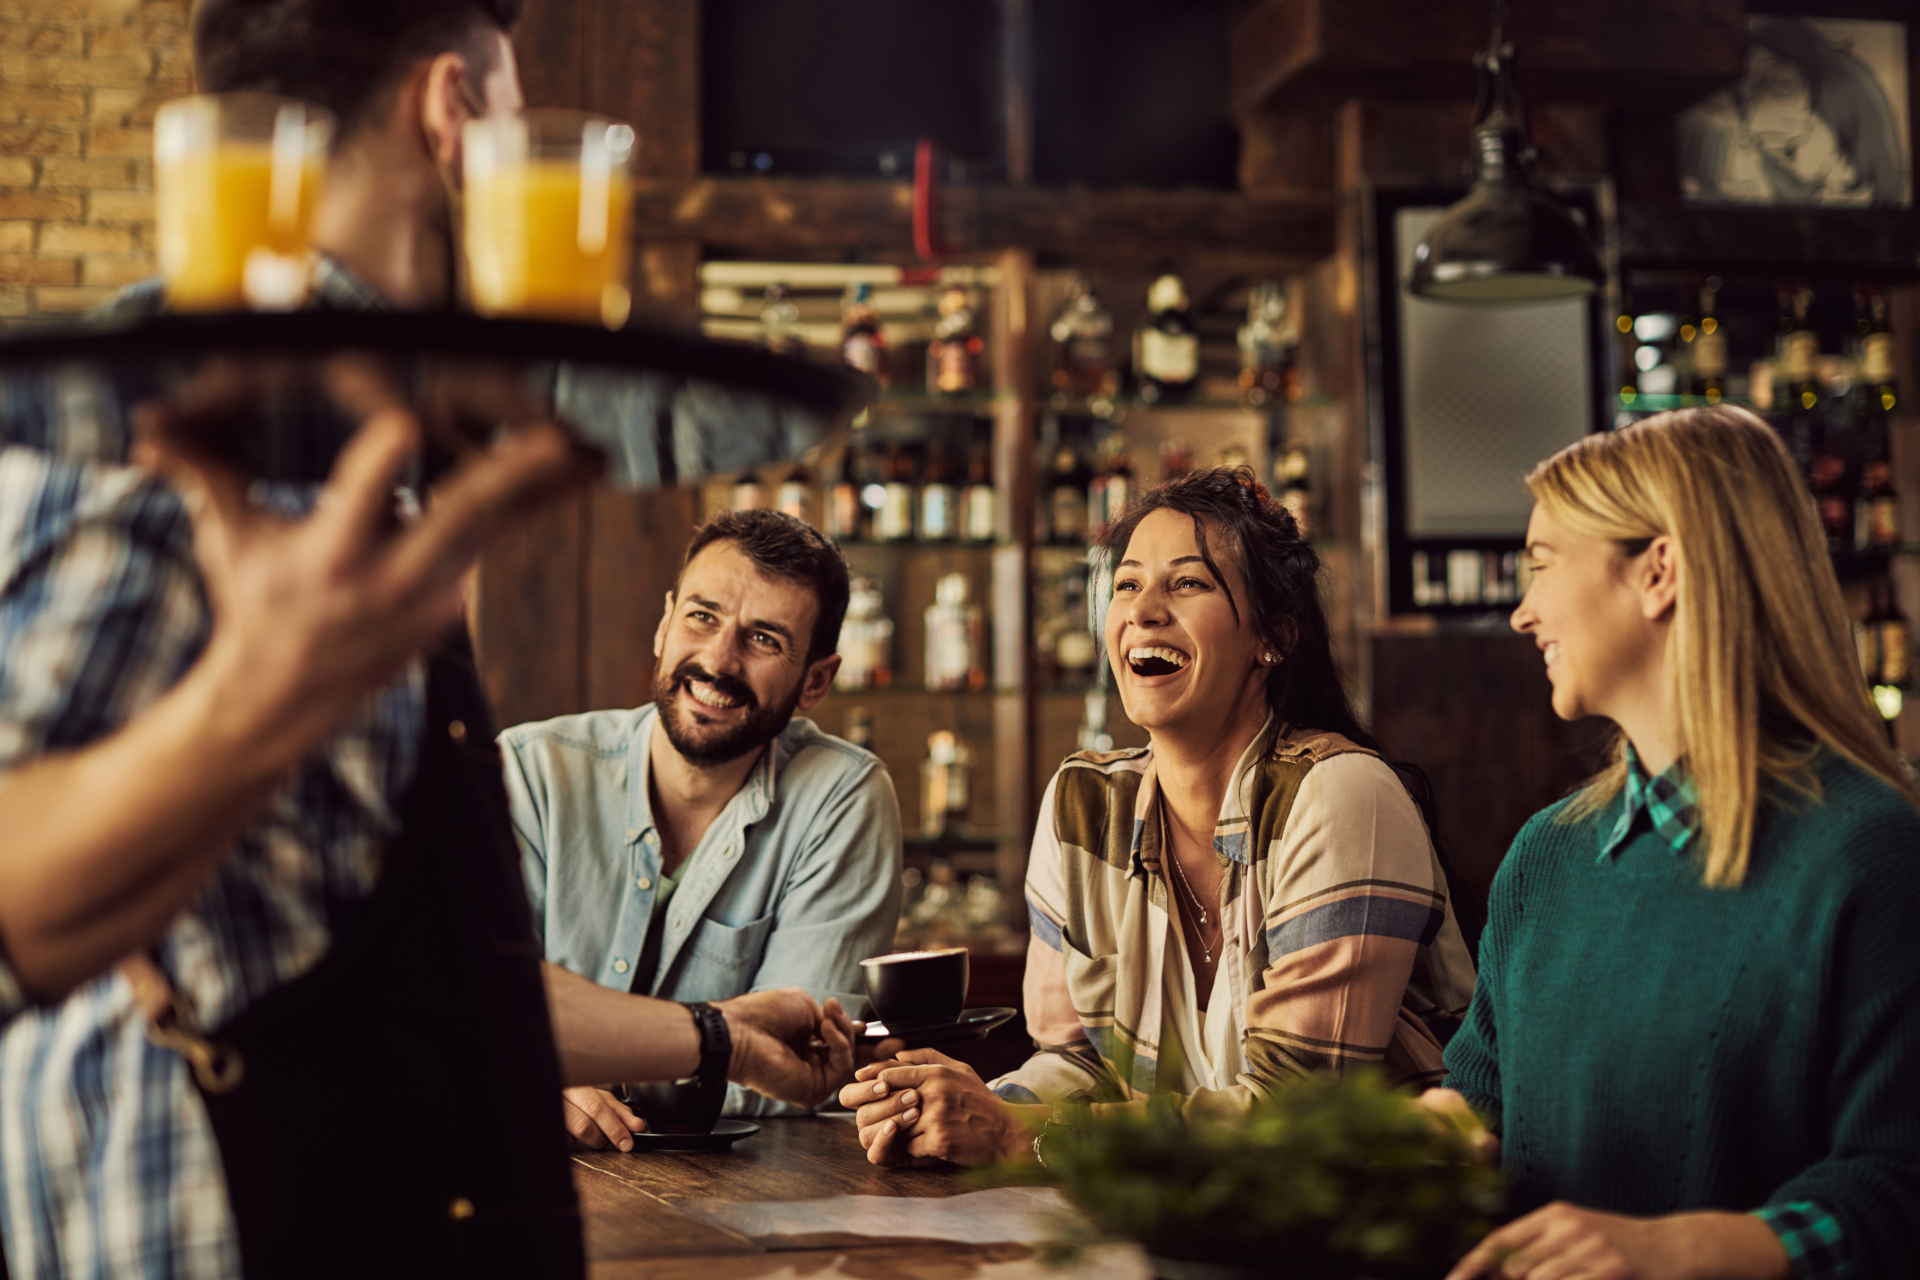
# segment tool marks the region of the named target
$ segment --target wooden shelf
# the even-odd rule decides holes
[[[1622,201],[1616,217],[1621,268],[1672,269],[1699,272],[1775,271],[1802,274],[1825,271],[1854,271],[1891,281],[1920,278],[1920,221],[1911,210],[1737,205],[1696,205],[1649,201]]]

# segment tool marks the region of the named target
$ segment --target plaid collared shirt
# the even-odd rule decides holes
[[[209,622],[188,521],[174,493],[127,463],[129,401],[151,389],[112,384],[85,370],[68,369],[0,381],[0,767],[1,771],[103,738],[161,695],[188,670],[207,641]],[[124,980],[110,972],[50,1005],[33,1005],[0,962],[0,1232],[14,1280],[137,1276],[222,1280],[239,1275],[237,1244],[219,1155],[199,1096],[179,1055],[151,1045]],[[323,956],[343,915],[371,894],[415,758],[424,705],[423,675],[418,664],[367,703],[306,761],[244,833],[197,901],[157,941],[152,954],[205,1025],[216,1026],[309,970]],[[315,275],[318,305],[357,309],[380,305],[372,290],[329,261]],[[311,486],[257,487],[260,502],[291,512],[311,503]],[[157,284],[131,288],[109,307],[120,314],[158,308]]]
[[[1638,831],[1643,818],[1653,832],[1676,856],[1684,855],[1698,829],[1697,789],[1682,760],[1677,760],[1659,775],[1650,777],[1630,743],[1624,748],[1628,767],[1620,816],[1602,845],[1599,856],[1602,861],[1613,859]],[[1847,1254],[1841,1222],[1816,1201],[1767,1206],[1753,1212],[1777,1234],[1800,1280],[1836,1280],[1845,1275]]]

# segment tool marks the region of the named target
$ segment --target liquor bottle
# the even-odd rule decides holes
[[[813,525],[813,477],[804,462],[796,465],[780,483],[775,492],[775,507],[784,514]]]
[[[836,471],[826,493],[825,505],[828,536],[838,541],[859,540],[866,535],[866,508],[861,495],[862,485],[859,476],[859,449],[856,443],[850,442],[842,452]]]
[[[947,450],[937,442],[931,449],[920,490],[918,532],[920,540],[934,542],[951,540],[957,536],[959,523],[959,491],[950,472]]]
[[[1909,683],[1911,672],[1911,635],[1908,619],[1895,600],[1890,579],[1882,578],[1875,582],[1872,610],[1865,623],[1873,633],[1877,667],[1872,683],[1881,686],[1902,687]]]
[[[1108,692],[1104,689],[1094,689],[1085,694],[1083,721],[1076,737],[1076,746],[1079,751],[1102,752],[1113,750],[1113,739],[1106,729],[1109,713]]]
[[[1115,429],[1101,442],[1098,467],[1089,488],[1089,533],[1120,519],[1137,491],[1130,453],[1124,435]]]
[[[1883,413],[1891,412],[1898,402],[1894,360],[1894,342],[1888,315],[1887,298],[1878,285],[1866,286],[1866,303],[1860,354],[1859,377],[1868,390],[1870,400]]]
[[[866,706],[857,705],[848,708],[843,736],[844,740],[850,744],[868,750],[872,750],[873,734],[873,725],[871,712]]]
[[[1140,400],[1151,404],[1180,399],[1191,393],[1198,380],[1198,338],[1191,324],[1188,299],[1181,279],[1168,273],[1156,279],[1149,292],[1147,320],[1136,333],[1134,358]]]
[[[1061,582],[1063,610],[1067,625],[1056,635],[1053,652],[1056,680],[1062,685],[1083,685],[1090,679],[1099,653],[1099,647],[1089,628],[1087,572],[1082,569],[1068,571]]]
[[[1725,374],[1727,367],[1726,338],[1717,315],[1717,294],[1722,281],[1717,277],[1709,277],[1699,291],[1700,316],[1691,345],[1692,383],[1691,393],[1711,404],[1719,404],[1725,393]]]
[[[1842,551],[1851,548],[1855,532],[1855,504],[1844,488],[1846,464],[1838,449],[1835,438],[1838,423],[1822,431],[1808,470],[1808,477],[1819,517],[1830,551]]]
[[[968,482],[961,499],[963,537],[970,542],[993,542],[997,536],[994,491],[991,480],[991,460],[987,446],[975,446],[969,461]]]
[[[765,292],[765,303],[761,316],[764,343],[769,350],[781,355],[798,357],[806,354],[805,341],[798,335],[799,309],[783,283],[769,284]]]
[[[1855,547],[1864,551],[1882,551],[1896,549],[1901,543],[1898,495],[1894,487],[1890,463],[1884,455],[1870,460],[1862,467],[1860,494],[1855,503]]]
[[[927,366],[928,390],[933,393],[962,394],[977,390],[984,384],[983,367],[984,341],[977,329],[973,306],[964,287],[953,286],[941,295],[933,337],[928,347]]]
[[[916,498],[913,460],[902,443],[896,442],[889,447],[883,467],[881,501],[873,516],[872,535],[876,541],[906,541],[914,536]]]
[[[1300,393],[1295,357],[1299,331],[1292,321],[1288,295],[1282,283],[1268,280],[1255,283],[1250,292],[1247,321],[1238,330],[1237,338],[1241,359],[1239,382],[1243,404],[1256,408],[1271,403],[1298,400]]]
[[[1178,437],[1170,437],[1162,441],[1159,450],[1163,481],[1189,473],[1193,467],[1193,451],[1187,441]]]
[[[1796,283],[1782,291],[1781,338],[1778,354],[1778,375],[1786,384],[1788,406],[1810,411],[1817,406],[1819,395],[1817,372],[1819,348],[1817,335],[1811,325],[1810,313],[1813,294],[1810,289]]]
[[[1095,296],[1090,280],[1083,275],[1074,278],[1069,297],[1050,325],[1051,382],[1057,395],[1092,398],[1112,397],[1117,388],[1117,374],[1111,346],[1113,318]]]
[[[1302,446],[1293,443],[1284,449],[1274,463],[1275,497],[1294,518],[1302,539],[1313,537],[1313,523],[1310,466],[1310,453]]]
[[[741,473],[733,485],[731,498],[733,511],[743,511],[755,509],[765,506],[765,491],[759,476],[753,469],[749,468]]]
[[[1618,355],[1617,399],[1624,406],[1632,406],[1638,398],[1636,353],[1635,316],[1624,311],[1615,318],[1615,329],[1619,336]]]
[[[1055,453],[1047,483],[1045,499],[1049,541],[1068,545],[1085,543],[1088,535],[1088,496],[1091,473],[1080,451],[1069,441],[1062,440]]]
[[[921,831],[924,836],[935,837],[951,832],[962,823],[970,806],[970,752],[950,730],[937,730],[929,736],[927,758],[922,762],[921,813]],[[953,874],[949,865],[946,872],[947,881],[952,882]],[[954,904],[956,908],[960,905],[956,896]]]
[[[930,690],[980,689],[985,683],[985,671],[979,660],[984,648],[982,610],[969,601],[969,585],[965,574],[953,573],[941,577],[936,584],[935,602],[925,610],[925,685]]]
[[[841,358],[846,365],[873,378],[883,389],[888,383],[887,345],[871,300],[871,286],[864,281],[850,286],[843,301],[842,317]]]
[[[885,686],[891,681],[890,647],[895,625],[885,614],[879,583],[869,578],[854,578],[850,584],[849,601],[838,644],[842,664],[835,678],[836,688],[854,690]]]

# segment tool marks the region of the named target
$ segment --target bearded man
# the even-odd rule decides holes
[[[849,597],[848,566],[833,543],[799,520],[767,509],[724,513],[695,531],[656,634],[654,702],[636,709],[592,712],[518,726],[500,735],[510,805],[545,958],[610,989],[685,1001],[713,1001],[765,988],[797,986],[856,1010],[865,1003],[858,961],[889,949],[900,908],[902,849],[898,804],[891,779],[876,757],[798,717],[827,695],[839,667],[837,644]],[[583,1143],[628,1148],[644,1124],[603,1088],[566,1090],[568,1128]],[[730,1084],[728,1114],[777,1114],[792,1107]]]

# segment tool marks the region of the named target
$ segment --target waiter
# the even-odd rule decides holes
[[[490,539],[591,471],[554,425],[526,426],[454,475],[417,522],[399,524],[391,497],[422,445],[417,422],[390,408],[357,423],[324,491],[256,487],[181,443],[195,409],[148,410],[138,432],[115,388],[53,376],[7,379],[0,408],[0,1234],[15,1279],[65,1276],[580,1275],[584,1264],[557,1097],[564,1084],[705,1074],[806,1103],[852,1063],[846,1015],[791,991],[690,1007],[614,993],[539,963],[505,812],[491,724],[460,631],[460,578]],[[193,28],[198,79],[206,91],[266,90],[319,102],[342,129],[315,221],[317,305],[350,310],[444,306],[450,292],[449,217],[462,123],[521,106],[508,34],[519,0],[201,0]],[[152,285],[130,290],[119,311],[152,309]]]

